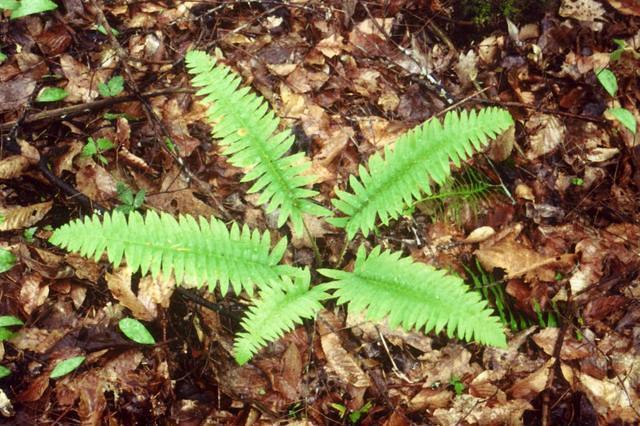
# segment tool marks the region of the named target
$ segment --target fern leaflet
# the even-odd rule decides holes
[[[471,292],[461,279],[425,264],[414,262],[410,257],[402,257],[400,252],[380,251],[380,247],[374,248],[368,256],[362,246],[358,251],[353,272],[325,269],[318,271],[324,275],[335,280],[328,284],[337,289],[334,294],[338,299],[338,303],[349,303],[348,309],[356,313],[366,310],[368,319],[379,320],[387,315],[391,326],[401,325],[405,330],[414,329],[419,330],[423,328],[428,332],[434,329],[437,334],[446,327],[446,332],[449,337],[455,335],[468,341],[473,339],[479,343],[505,347],[506,339],[499,319],[493,316],[486,303],[477,292]]]
[[[222,294],[227,294],[230,281],[236,295],[244,289],[251,295],[254,286],[263,287],[273,281],[279,281],[285,276],[301,274],[301,270],[287,265],[278,265],[286,249],[287,241],[283,237],[272,250],[268,231],[261,235],[256,229],[252,233],[246,225],[241,230],[235,222],[229,230],[222,221],[212,218],[209,222],[201,217],[198,222],[191,216],[180,216],[178,220],[169,214],[150,211],[144,216],[135,211],[128,215],[115,211],[110,213],[75,220],[55,230],[49,242],[88,257],[93,257],[97,260],[106,252],[111,263],[118,267],[124,258],[134,273],[140,270],[143,275],[149,272],[155,277],[161,272],[168,277],[173,271],[177,283],[201,285],[206,281],[212,291],[218,281]]]
[[[291,330],[305,318],[313,318],[322,307],[321,301],[331,297],[326,291],[327,286],[321,285],[310,288],[310,273],[305,269],[305,274],[293,280],[286,278],[276,284],[263,287],[260,292],[260,298],[249,309],[246,316],[241,323],[245,331],[237,334],[234,346],[235,357],[237,362],[242,365],[252,358],[254,354],[269,342],[277,340],[287,331]]]
[[[219,140],[224,149],[223,154],[229,157],[231,164],[249,170],[242,181],[246,182],[255,181],[249,191],[251,193],[262,191],[259,200],[260,204],[268,204],[267,213],[280,208],[278,223],[279,228],[291,217],[295,233],[301,235],[303,228],[302,213],[320,216],[330,215],[328,210],[309,200],[318,193],[304,187],[316,180],[312,175],[304,175],[311,164],[304,159],[304,154],[285,155],[294,142],[294,137],[289,130],[278,132],[279,121],[263,98],[252,93],[249,88],[240,88],[241,78],[224,65],[216,64],[215,59],[206,53],[199,51],[191,51],[186,56],[185,60],[190,73],[194,75],[192,85],[202,88],[196,94],[205,96],[204,101],[209,105],[208,114],[209,120],[215,124],[212,135]]]
[[[448,112],[443,122],[433,119],[401,136],[392,151],[387,145],[384,151],[384,157],[378,153],[369,158],[368,167],[359,166],[359,178],[352,175],[349,180],[352,193],[337,191],[338,198],[332,201],[333,205],[346,216],[327,219],[334,225],[345,229],[350,240],[360,229],[365,236],[374,228],[376,219],[380,218],[383,224],[387,224],[390,219],[398,217],[402,212],[405,204],[411,205],[413,201],[420,198],[422,193],[431,194],[431,180],[441,186],[451,173],[449,162],[453,161],[456,166],[488,143],[488,138],[496,136],[514,123],[508,112],[497,108],[487,108],[478,112]]]

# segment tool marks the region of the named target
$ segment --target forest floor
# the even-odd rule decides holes
[[[0,316],[0,424],[179,424],[290,425],[527,424],[591,425],[632,423],[640,421],[640,145],[634,128],[640,116],[640,3],[635,0],[562,0],[514,11],[511,20],[498,15],[502,3],[485,12],[462,10],[469,3],[444,0],[338,1],[194,1],[54,0],[58,8],[9,20],[11,1],[0,2],[0,74]],[[335,303],[260,352],[251,362],[239,367],[232,358],[233,338],[246,305],[241,299],[193,289],[177,291],[130,272],[65,252],[47,242],[53,229],[98,207],[108,209],[118,207],[225,218],[290,239],[285,261],[296,266],[328,267],[341,262],[350,269],[358,245],[380,245],[457,274],[484,296],[504,320],[509,346],[503,349],[462,342],[442,334],[399,331],[349,314]],[[319,202],[329,209],[336,190],[348,188],[348,175],[404,132],[447,111],[498,105],[511,113],[517,124],[457,171],[439,199],[425,200],[371,235],[347,243],[343,231],[310,218],[306,238],[293,238],[289,226],[279,227],[241,180],[243,173],[222,156],[184,66],[184,55],[193,48],[208,51],[242,75],[244,82],[262,95],[296,136],[295,151],[303,152],[311,162]],[[158,343],[144,346],[125,338],[117,321],[127,316],[143,321]],[[51,371],[61,360],[84,355],[84,363],[64,377],[51,379]]]

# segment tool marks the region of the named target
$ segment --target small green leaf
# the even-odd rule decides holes
[[[4,222],[6,219],[5,215],[0,213],[0,224]]]
[[[19,4],[16,0],[0,0],[0,9],[5,9],[12,10],[12,11],[18,8]]]
[[[10,330],[6,328],[2,327],[0,327],[0,341],[8,340],[12,338],[14,335],[14,333]]]
[[[89,137],[86,144],[83,148],[81,152],[81,155],[87,157],[91,157],[97,153],[98,152],[95,140],[91,137]]]
[[[124,87],[124,80],[122,76],[115,76],[108,81],[107,84],[101,83],[98,86],[99,93],[104,97],[111,97],[119,95],[123,91]]]
[[[4,378],[8,376],[12,373],[11,370],[5,367],[0,365],[0,379]]]
[[[115,145],[112,141],[107,138],[99,138],[97,141],[97,147],[99,152],[103,152],[114,148],[116,146]]]
[[[39,93],[36,99],[37,102],[56,102],[61,100],[68,96],[68,93],[64,89],[56,87],[46,87]]]
[[[7,55],[0,51],[0,63],[4,62],[7,58]]]
[[[0,274],[9,270],[14,266],[16,262],[16,258],[14,254],[10,251],[0,247]]]
[[[584,180],[583,179],[578,177],[575,177],[570,180],[571,184],[577,186],[581,186],[584,184]]]
[[[613,97],[615,97],[618,88],[616,76],[611,70],[605,68],[598,71],[596,75],[598,80],[605,90]]]
[[[44,12],[56,9],[58,5],[50,0],[22,0],[15,9],[13,9],[11,16],[11,20],[30,15]]]
[[[66,375],[78,368],[85,360],[87,358],[84,356],[77,356],[70,358],[66,359],[58,363],[50,374],[50,378],[55,379]]]
[[[133,207],[136,209],[142,206],[143,203],[145,199],[146,194],[144,189],[141,189],[141,190],[137,192],[133,201]]]
[[[104,35],[107,35],[107,32],[105,28],[102,24],[100,24],[96,26],[95,29],[96,30]],[[112,27],[111,29],[114,36],[118,36],[120,33],[118,30]]]
[[[9,315],[7,316],[0,316],[0,327],[19,326],[20,326],[24,325],[23,321],[18,318],[14,316]]]
[[[607,113],[616,119],[628,129],[635,135],[637,130],[637,125],[636,120],[633,114],[627,109],[617,107],[619,108],[610,108],[605,111],[605,115]]]
[[[137,343],[150,345],[155,344],[155,339],[143,324],[139,321],[135,319],[131,318],[124,318],[119,321],[119,327],[122,332],[130,339]]]
[[[38,228],[36,227],[31,227],[24,230],[23,235],[26,241],[29,242],[33,242],[34,238],[34,236]]]

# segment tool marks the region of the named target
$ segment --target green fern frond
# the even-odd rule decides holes
[[[124,258],[133,272],[139,271],[144,275],[150,272],[155,277],[161,273],[166,277],[173,273],[178,284],[185,283],[200,286],[206,281],[212,291],[218,281],[222,294],[226,294],[230,283],[237,295],[243,289],[251,295],[255,284],[261,288],[273,281],[278,281],[287,276],[300,274],[302,270],[286,265],[278,265],[287,247],[286,237],[282,239],[271,249],[270,233],[261,234],[256,229],[252,232],[246,225],[241,229],[235,222],[229,230],[222,221],[212,218],[209,222],[201,217],[198,222],[191,216],[180,216],[178,220],[169,214],[150,211],[144,216],[137,212],[131,212],[128,216],[117,211],[100,216],[96,215],[72,221],[55,230],[50,239],[51,243],[84,256],[98,259],[106,252],[110,262],[118,267]]]
[[[359,177],[350,176],[349,182],[352,192],[337,191],[338,198],[331,202],[345,216],[331,218],[327,220],[336,226],[344,228],[351,240],[360,229],[365,236],[372,230],[378,216],[384,225],[391,219],[399,216],[405,206],[420,198],[422,193],[431,194],[431,181],[441,185],[451,173],[450,160],[457,166],[487,144],[489,139],[496,136],[513,124],[513,120],[508,112],[497,108],[486,108],[478,112],[447,113],[442,124],[438,120],[432,119],[405,134],[398,139],[393,150],[386,146],[384,152],[384,157],[378,153],[369,158],[368,167],[359,166]]]
[[[242,182],[255,181],[248,192],[253,193],[261,191],[259,204],[268,204],[268,213],[280,208],[278,227],[282,226],[290,216],[293,223],[295,233],[301,235],[303,228],[302,213],[320,216],[330,215],[329,211],[308,199],[318,193],[305,187],[316,179],[305,173],[310,168],[310,163],[304,159],[304,154],[284,155],[294,143],[294,137],[289,130],[278,132],[279,121],[263,98],[253,93],[246,87],[240,88],[241,80],[239,76],[224,65],[217,64],[214,58],[202,51],[191,51],[186,56],[185,61],[190,73],[194,75],[192,79],[192,85],[202,88],[196,94],[205,96],[204,101],[209,105],[208,114],[209,120],[214,124],[213,137],[220,140],[220,144],[224,147],[223,154],[229,157],[231,164],[248,170]]]
[[[287,277],[280,282],[261,288],[260,297],[249,309],[241,324],[245,331],[237,334],[234,346],[235,360],[241,365],[247,362],[263,347],[279,338],[286,332],[291,330],[305,318],[313,318],[322,307],[321,301],[331,297],[326,291],[327,286],[321,285],[310,288],[310,275],[307,269],[304,274],[293,281]]]
[[[381,252],[379,247],[374,248],[368,256],[361,245],[358,252],[353,272],[325,269],[318,271],[324,275],[335,280],[328,284],[337,289],[334,294],[338,299],[338,303],[348,303],[348,311],[358,313],[366,310],[368,319],[377,320],[387,317],[391,326],[401,325],[406,331],[412,329],[439,332],[446,328],[447,335],[451,338],[454,334],[462,339],[502,347],[506,347],[506,338],[498,318],[491,316],[491,311],[477,292],[471,292],[461,279],[425,264],[415,262],[409,257],[401,257],[401,253],[387,251]]]
[[[473,215],[477,214],[480,209],[499,198],[501,193],[501,186],[492,184],[484,174],[469,166],[462,171],[451,176],[433,193],[415,201],[412,207],[417,207],[422,213],[432,217],[436,220],[451,220],[460,225],[463,212],[467,210]]]

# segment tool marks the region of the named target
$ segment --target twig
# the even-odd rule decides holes
[[[134,95],[121,95],[86,103],[64,107],[48,110],[26,115],[22,121],[18,120],[0,124],[0,131],[9,130],[20,124],[28,124],[49,119],[57,118],[61,117],[66,119],[67,118],[85,114],[121,103],[132,101],[138,98]],[[142,97],[148,98],[179,93],[194,93],[194,89],[177,89],[165,89],[149,91],[141,94]]]

